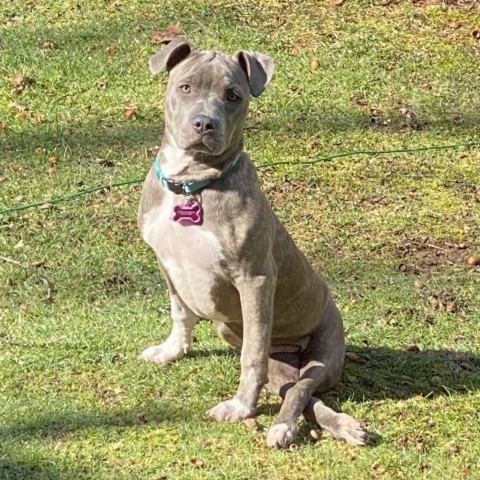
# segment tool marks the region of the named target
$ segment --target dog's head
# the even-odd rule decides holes
[[[206,153],[210,155],[220,155],[236,142],[241,142],[243,122],[246,117],[250,95],[259,96],[264,90],[272,78],[275,66],[273,58],[260,53],[239,51],[232,57],[217,51],[200,51],[184,39],[176,39],[150,58],[149,64],[153,74],[157,74],[165,69],[169,72],[169,80],[166,94],[165,109],[165,119],[167,140],[182,150]]]

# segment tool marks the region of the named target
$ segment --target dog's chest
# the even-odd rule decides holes
[[[223,316],[218,312],[218,301],[215,297],[214,291],[221,284],[226,282],[226,277],[222,269],[222,264],[224,260],[221,243],[215,234],[208,230],[202,225],[189,224],[185,225],[172,219],[174,203],[173,197],[169,196],[163,199],[161,205],[153,208],[144,214],[142,233],[143,238],[155,251],[169,278],[175,289],[185,303],[199,316],[216,320],[224,320]]]

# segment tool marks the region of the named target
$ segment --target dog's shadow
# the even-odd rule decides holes
[[[412,347],[406,350],[381,347],[347,345],[346,359],[341,380],[335,389],[321,396],[326,400],[339,405],[345,401],[364,402],[389,399],[398,400],[421,396],[430,398],[442,395],[450,395],[453,391],[463,393],[480,389],[480,354],[464,351],[456,351],[448,349],[436,350],[431,349],[423,350]],[[188,356],[199,358],[207,357],[213,354],[219,356],[239,356],[239,352],[230,347],[211,350],[193,350]]]
[[[449,395],[452,391],[466,393],[480,388],[480,355],[466,351],[440,350],[423,350],[413,347],[408,350],[398,350],[385,347],[355,346],[349,345],[342,379],[336,389],[325,396],[326,400],[333,397],[340,402],[348,400],[359,402],[388,399],[398,400],[411,398],[416,396],[433,397],[440,395]]]

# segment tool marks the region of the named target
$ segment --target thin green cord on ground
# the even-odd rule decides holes
[[[408,153],[420,151],[439,150],[447,149],[468,148],[479,146],[480,142],[471,142],[463,144],[426,146],[387,150],[364,150],[344,152],[339,153],[304,161],[287,160],[283,161],[262,163],[257,166],[257,169],[272,167],[283,165],[310,165],[324,161],[328,161],[339,158],[357,155],[382,155],[398,153]],[[0,211],[0,215],[6,215],[11,213],[25,210],[42,206],[46,203],[54,204],[62,202],[71,201],[88,194],[107,189],[134,184],[141,183],[144,179],[133,179],[111,184],[88,188],[67,196],[61,196],[42,202],[14,207]]]

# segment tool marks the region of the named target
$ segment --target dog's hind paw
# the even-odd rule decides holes
[[[361,424],[352,417],[344,413],[338,413],[327,429],[337,438],[343,440],[352,445],[365,445],[368,439],[368,435],[362,428]]]
[[[218,421],[226,420],[231,422],[239,420],[246,418],[250,416],[254,413],[251,409],[241,403],[239,399],[232,398],[232,399],[221,402],[207,412],[207,415],[213,418]]]
[[[270,447],[279,448],[283,448],[293,443],[295,439],[297,432],[296,426],[292,427],[283,422],[279,424],[275,424],[271,426],[267,433],[267,445]]]

